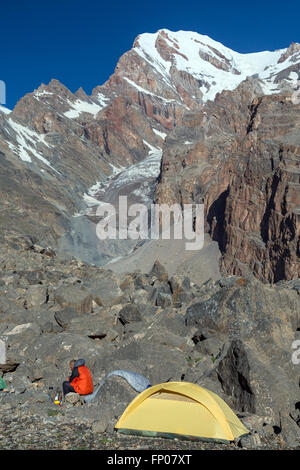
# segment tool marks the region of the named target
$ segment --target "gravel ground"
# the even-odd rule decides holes
[[[204,442],[200,441],[195,442],[180,440],[158,439],[126,436],[115,433],[103,433],[95,432],[90,424],[71,421],[69,423],[62,421],[60,416],[50,416],[46,418],[34,415],[23,415],[19,411],[17,416],[12,416],[8,413],[1,416],[0,429],[0,450],[27,450],[32,449],[55,450],[61,449],[66,450],[172,450],[242,450],[237,444],[233,443],[225,444]],[[260,449],[286,449],[280,438],[272,439],[268,440],[262,440]]]

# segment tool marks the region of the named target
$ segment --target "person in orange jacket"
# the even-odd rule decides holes
[[[69,362],[71,372],[71,376],[69,377],[67,381],[63,382],[63,391],[64,397],[68,393],[72,392],[77,393],[81,395],[87,395],[93,393],[93,383],[91,373],[87,366],[85,364],[85,359],[79,359],[77,360],[73,360]]]

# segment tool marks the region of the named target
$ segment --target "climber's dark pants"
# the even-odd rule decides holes
[[[63,392],[64,396],[69,393],[71,392],[76,393],[72,385],[71,386],[69,381],[65,381],[64,383],[63,381]]]

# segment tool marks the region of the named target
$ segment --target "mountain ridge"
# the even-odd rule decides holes
[[[149,147],[162,152],[162,166],[156,193],[158,201],[169,202],[168,192],[177,194],[181,179],[182,165],[186,165],[186,179],[192,170],[188,188],[196,175],[196,185],[202,187],[207,217],[206,229],[217,238],[216,232],[225,231],[217,221],[218,230],[212,227],[212,206],[226,189],[220,182],[221,191],[207,190],[209,184],[228,167],[226,154],[237,152],[245,135],[254,136],[254,128],[259,129],[260,123],[255,114],[257,107],[255,100],[268,96],[274,104],[279,96],[288,101],[297,87],[300,74],[300,45],[294,42],[286,49],[247,54],[237,53],[206,36],[191,32],[173,32],[163,29],[154,34],[144,33],[135,39],[132,49],[121,56],[114,72],[104,84],[95,87],[89,97],[80,87],[74,94],[55,78],[21,99],[10,113],[0,111],[0,146],[3,178],[11,174],[11,196],[3,191],[3,223],[6,227],[10,211],[24,214],[24,220],[17,219],[13,229],[28,235],[32,234],[55,247],[62,236],[71,234],[70,252],[76,238],[86,237],[92,226],[82,218],[80,230],[73,216],[86,211],[87,195],[98,196],[93,190],[114,174],[142,161],[149,155]],[[220,152],[215,168],[197,150],[201,145],[205,152]],[[166,178],[170,151],[177,155],[173,163],[176,179]],[[35,203],[24,211],[23,200],[27,191],[36,194]],[[262,279],[279,280],[280,275],[262,274],[264,270],[250,267]],[[51,209],[52,231],[47,231],[48,217],[46,213],[39,219],[41,207]],[[101,246],[94,237],[89,243],[96,244],[95,251],[101,253]],[[265,201],[265,207],[260,209],[263,218],[268,208]],[[188,197],[189,202],[196,202],[197,197]],[[292,209],[297,211],[297,196]],[[236,271],[229,263],[225,269]],[[227,244],[218,239],[221,248]],[[235,162],[230,172],[236,173]],[[175,203],[183,197],[176,195]],[[231,179],[225,179],[226,184],[231,184]],[[265,263],[260,253],[259,262]],[[183,159],[186,152],[192,156]],[[203,186],[203,177],[209,179]],[[182,187],[178,194],[185,194]],[[102,262],[100,253],[97,262]],[[292,141],[297,144],[297,137]],[[270,135],[275,138],[273,130]]]

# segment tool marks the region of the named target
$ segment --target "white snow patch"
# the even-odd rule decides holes
[[[97,97],[95,97],[98,102],[99,102],[102,107],[103,108],[107,106],[108,105],[107,101],[110,101],[109,98],[105,97],[102,93],[99,92],[96,96]]]
[[[53,93],[46,90],[42,90],[44,91],[38,91],[33,95],[36,97],[44,96],[49,95],[53,95]]]
[[[113,178],[111,177],[115,176],[125,169],[125,167],[119,166],[121,167],[117,167],[110,163],[111,164],[109,164],[112,169],[112,176],[109,178]]]
[[[90,213],[89,208],[99,204],[99,200],[96,199],[95,196],[99,191],[103,191],[109,186],[111,179],[115,177],[117,175],[124,170],[124,167],[117,167],[110,163],[109,164],[112,169],[112,174],[103,182],[104,181],[99,181],[97,182],[88,189],[87,193],[84,193],[83,198],[88,208],[87,210],[83,210],[82,212],[73,214],[73,217],[79,217],[84,215],[88,215]]]
[[[298,81],[298,73],[296,72],[292,72],[294,71],[290,72],[289,77],[288,76],[289,80],[294,81]]]
[[[67,110],[64,114],[67,118],[74,119],[78,117],[83,112],[91,114],[94,116],[105,106],[101,105],[101,106],[95,103],[90,103],[78,99],[73,103],[72,104],[69,100],[68,102],[72,109],[68,111]]]
[[[11,143],[8,144],[12,151],[18,154],[21,159],[26,162],[33,162],[28,152],[41,161],[50,168],[57,173],[59,173],[56,169],[52,167],[48,160],[41,155],[35,148],[38,143],[41,143],[46,146],[50,147],[48,143],[45,140],[45,136],[37,133],[34,131],[20,124],[9,118],[8,121],[9,124],[16,134],[16,138],[18,145],[18,147]]]
[[[90,206],[98,205],[99,203],[99,201],[93,197],[85,193],[84,192],[83,198],[87,205]]]
[[[117,179],[113,182],[115,189],[138,181],[144,179],[157,177],[159,174],[162,154],[162,150],[152,147],[153,150],[150,150],[147,157],[143,161],[133,165],[127,168],[122,172],[118,175]]]
[[[26,150],[20,141],[19,139],[18,141],[20,144],[20,146],[18,147],[11,143],[8,143],[8,144],[10,148],[14,153],[18,154],[22,161],[23,161],[31,163],[32,161]]]
[[[97,182],[88,189],[88,195],[92,197],[94,197],[100,190],[104,190],[109,184],[112,178],[113,178],[124,170],[124,167],[117,167],[110,163],[111,164],[109,164],[112,169],[112,173],[104,182],[102,181]]]
[[[155,94],[141,87],[131,80],[126,77],[123,77],[130,85],[134,87],[139,91],[145,94],[147,94],[156,98],[160,99],[165,102],[168,103],[172,103],[177,101],[174,99],[167,99],[161,96]]]
[[[166,139],[167,135],[167,134],[157,130],[158,129],[152,128],[153,132],[159,136],[164,140]]]
[[[0,112],[1,112],[5,114],[10,114],[11,112],[11,110],[1,105],[0,106]]]
[[[93,197],[96,193],[100,190],[103,183],[104,182],[97,182],[88,189],[88,195]]]
[[[148,146],[149,149],[148,156],[159,153],[163,152],[161,148],[157,148],[148,143],[147,141],[143,140],[143,143],[147,146]]]

